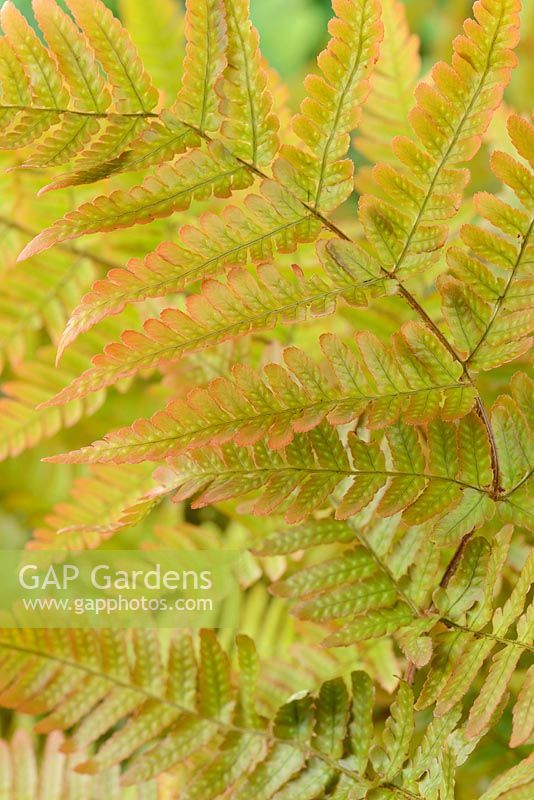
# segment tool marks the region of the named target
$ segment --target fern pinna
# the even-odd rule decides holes
[[[529,361],[533,322],[534,133],[527,77],[532,71],[531,12],[516,0],[475,0],[448,54],[430,29],[452,29],[464,2],[433,9],[428,26],[402,0],[333,0],[326,44],[295,97],[262,54],[247,0],[119,0],[117,17],[101,0],[34,0],[31,20],[10,0],[0,10],[0,364],[0,468],[6,541],[34,549],[73,550],[137,546],[246,548],[239,596],[225,603],[202,632],[1,628],[0,646],[0,797],[113,797],[262,800],[384,800],[396,798],[510,800],[532,797],[534,786],[532,555],[533,384]],[[423,80],[418,38],[410,23],[424,36]],[[20,715],[34,716],[34,734]]]

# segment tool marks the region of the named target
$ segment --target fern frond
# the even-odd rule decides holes
[[[90,284],[95,275],[93,264],[89,258],[84,258],[83,252],[76,255],[64,252],[58,252],[51,256],[40,257],[21,268],[17,266],[10,271],[0,291],[0,362],[7,356],[13,363],[18,363],[25,354],[28,338],[37,330],[44,327],[52,340],[56,342],[80,291]]]
[[[127,32],[100,0],[81,4],[73,0],[70,7],[83,32],[79,31],[72,19],[50,0],[39,0],[35,4],[35,14],[50,49],[45,48],[12,3],[5,3],[0,16],[4,33],[2,80],[3,108],[10,123],[2,138],[2,147],[8,147],[35,144],[34,150],[24,164],[28,166],[49,166],[68,163],[98,136],[98,145],[94,143],[101,160],[111,154],[118,143],[124,148],[148,119],[158,101],[158,95],[143,67]],[[109,90],[104,75],[110,80]]]
[[[524,611],[524,606],[534,579],[534,553],[530,552],[510,594],[503,606],[494,607],[495,580],[506,558],[511,532],[505,529],[496,538],[490,550],[484,540],[476,539],[472,541],[472,547],[462,556],[463,568],[447,590],[440,590],[433,595],[438,609],[451,629],[446,639],[447,658],[435,660],[416,705],[425,707],[437,701],[436,716],[445,714],[464,697],[494,650],[499,647],[483,683],[482,690],[471,706],[466,728],[467,738],[478,738],[486,732],[494,715],[502,713],[501,699],[505,693],[510,679],[510,666],[526,650],[531,650],[533,618],[531,605]],[[515,626],[516,634],[510,634],[511,626]]]
[[[317,58],[321,75],[309,75],[305,82],[307,94],[293,123],[294,130],[305,146],[305,151],[293,145],[283,145],[280,158],[274,165],[275,175],[303,201],[309,204],[317,211],[331,211],[342,203],[352,191],[353,163],[345,157],[349,148],[350,134],[358,123],[358,107],[365,99],[369,90],[369,75],[376,60],[383,31],[380,19],[380,6],[376,0],[333,0],[333,8],[336,15],[329,24],[331,38],[327,47]]]
[[[459,427],[468,423],[466,418],[457,425],[436,420],[429,424],[425,450],[417,429],[398,422],[389,427],[386,434],[391,460],[391,467],[378,443],[366,444],[354,434],[349,435],[350,456],[341,443],[338,433],[323,423],[308,434],[297,434],[286,450],[272,451],[262,442],[247,448],[228,444],[218,448],[200,448],[171,462],[173,473],[169,480],[169,488],[177,487],[176,500],[196,496],[192,506],[196,508],[261,489],[262,493],[253,506],[253,512],[260,515],[283,509],[287,522],[298,522],[308,517],[317,509],[324,508],[343,481],[350,480],[350,487],[345,489],[336,510],[336,519],[347,519],[368,506],[382,488],[386,487],[376,511],[381,516],[390,516],[403,510],[402,519],[411,526],[442,516],[461,501],[463,491],[487,494],[487,486],[491,481],[490,447],[481,428],[479,434],[484,445],[473,453],[464,451]],[[493,515],[493,503],[487,498],[486,514]],[[476,477],[472,468],[476,459]]]
[[[28,547],[35,549],[65,549],[70,550],[91,549],[97,547],[121,529],[135,525],[145,518],[164,495],[164,491],[153,478],[151,464],[127,465],[114,469],[96,464],[89,475],[76,478],[71,488],[71,501],[57,504],[50,515],[46,517],[44,525],[36,530]]]
[[[257,276],[240,267],[230,271],[225,284],[209,279],[205,281],[201,294],[189,296],[186,301],[187,313],[174,309],[165,309],[158,319],[147,320],[143,332],[126,331],[119,342],[107,346],[102,354],[95,357],[93,366],[54,399],[53,403],[61,403],[116,382],[120,376],[125,377],[146,368],[176,361],[186,354],[196,352],[212,345],[259,330],[271,329],[281,322],[288,324],[302,321],[307,318],[332,313],[340,298],[353,305],[367,305],[366,291],[381,291],[383,279],[370,276],[356,284],[345,271],[339,268],[332,274],[305,277],[296,265],[289,275],[269,264],[264,264],[257,268]]]
[[[293,252],[299,243],[313,241],[319,232],[320,224],[286,191],[271,182],[263,182],[260,195],[247,195],[243,207],[227,206],[220,216],[207,212],[200,218],[200,227],[186,226],[180,230],[180,244],[165,242],[143,260],[133,258],[125,269],[110,270],[105,280],[97,281],[72,314],[59,344],[59,354],[78,335],[108,315],[119,313],[127,304],[178,292],[198,280],[217,275],[227,267],[244,265],[249,261],[269,261],[274,252]]]
[[[271,110],[272,102],[267,86],[268,75],[263,66],[258,45],[258,34],[250,21],[249,0],[224,0],[228,30],[228,48],[227,53],[228,65],[219,86],[219,92],[222,98],[221,111],[224,119],[221,131],[223,139],[234,156],[253,166],[267,166],[271,164],[278,149],[278,140],[277,136],[278,122]]]
[[[498,234],[469,224],[462,228],[461,236],[466,248],[450,248],[448,259],[452,274],[441,278],[438,285],[442,294],[443,309],[458,350],[468,368],[473,371],[492,369],[521,355],[528,350],[532,342],[531,335],[534,325],[532,295],[533,291],[532,264],[534,253],[534,127],[517,115],[511,115],[508,121],[508,131],[518,153],[528,161],[530,169],[521,162],[502,152],[494,153],[491,160],[493,173],[515,192],[524,210],[520,210],[486,193],[475,195],[475,204],[480,215],[498,230]]]
[[[496,400],[492,410],[492,422],[500,465],[500,489],[504,492],[500,512],[503,519],[531,529],[534,522],[532,511],[532,476],[534,468],[534,437],[533,432],[514,397],[503,395]]]
[[[182,85],[174,109],[184,122],[202,132],[217,130],[220,122],[217,97],[213,91],[213,85],[220,77],[226,65],[227,27],[222,0],[203,0],[199,3],[189,0],[186,4],[186,34],[187,44]]]
[[[19,260],[24,260],[59,243],[86,234],[129,227],[134,224],[145,224],[155,219],[169,216],[175,211],[188,209],[194,199],[205,199],[212,196],[227,197],[233,191],[248,187],[252,181],[251,174],[215,141],[207,150],[192,150],[175,163],[161,166],[154,176],[147,178],[143,184],[131,190],[116,190],[110,196],[103,195],[71,212],[33,239],[20,254]]]
[[[370,428],[385,428],[401,416],[405,422],[418,425],[438,416],[450,420],[466,415],[474,403],[474,392],[460,381],[461,369],[437,340],[432,340],[422,324],[408,323],[394,339],[393,348],[385,348],[373,334],[362,333],[357,337],[359,352],[355,353],[335,336],[326,334],[320,339],[326,360],[318,365],[295,347],[284,350],[285,368],[275,364],[266,365],[263,376],[241,365],[234,366],[232,379],[218,378],[203,390],[199,388],[185,402],[173,401],[149,420],[139,420],[132,426],[107,435],[103,441],[62,457],[53,457],[53,461],[133,463],[144,460],[160,460],[206,444],[219,444],[232,440],[241,445],[254,444],[265,437],[271,448],[278,449],[289,444],[295,431],[310,431],[325,419],[333,425],[347,424],[365,413]]]
[[[481,137],[490,121],[494,109],[498,106],[516,59],[511,49],[518,43],[519,3],[515,0],[478,0],[473,7],[475,19],[465,21],[463,35],[455,39],[452,67],[440,61],[432,71],[433,84],[422,82],[416,91],[417,104],[410,114],[410,121],[417,140],[400,136],[392,142],[400,167],[380,163],[373,172],[373,179],[387,197],[367,195],[360,199],[360,218],[373,251],[385,269],[401,278],[434,262],[447,237],[446,221],[457,213],[462,191],[469,174],[457,166],[472,159],[480,145]]]
[[[413,102],[413,95],[420,69],[419,44],[418,38],[409,32],[404,4],[395,0],[382,0],[382,20],[384,28],[384,37],[380,47],[380,55],[370,80],[371,90],[363,108],[359,129],[354,141],[354,146],[371,162],[385,161],[390,162],[395,159],[390,145],[393,138],[400,135],[409,136],[411,131],[408,121],[408,115]],[[357,177],[358,187],[361,179],[361,171]]]
[[[178,763],[187,770],[187,782],[179,793],[186,800],[217,800],[230,786],[235,800],[248,800],[252,795],[260,800],[344,797],[396,783],[404,785],[403,767],[416,760],[409,779],[416,789],[436,755],[424,746],[416,753],[412,740],[413,701],[411,689],[403,683],[390,709],[383,738],[373,730],[370,716],[373,698],[369,677],[360,671],[352,674],[350,691],[340,677],[324,683],[315,694],[300,694],[284,703],[269,721],[258,715],[256,687],[258,664],[252,641],[241,635],[237,640],[240,677],[236,687],[232,682],[228,658],[211,631],[201,631],[199,662],[191,638],[184,632],[175,637],[164,665],[151,631],[139,631],[130,636],[119,632],[2,630],[0,637],[3,668],[1,701],[27,711],[45,714],[36,727],[41,731],[76,728],[66,744],[69,752],[99,742],[94,756],[76,766],[76,772],[93,774],[128,762],[120,782],[124,786],[149,780]],[[371,752],[376,769],[370,777],[366,766]],[[448,742],[452,725],[442,731],[441,744]],[[100,737],[114,729],[112,736],[101,743]]]
[[[203,3],[186,3],[185,28],[187,41],[180,92],[170,108],[163,109],[157,117],[133,121],[135,126],[122,143],[120,138],[124,120],[110,124],[110,131],[81,156],[74,170],[56,178],[42,189],[42,193],[53,190],[99,181],[116,174],[136,170],[145,170],[151,166],[171,161],[189,148],[198,147],[209,131],[217,130],[220,124],[217,96],[214,89],[227,63],[226,56],[227,45],[226,24],[222,0],[203,0]]]

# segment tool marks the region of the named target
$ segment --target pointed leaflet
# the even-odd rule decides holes
[[[220,121],[218,110],[218,98],[214,90],[214,86],[226,65],[227,25],[225,17],[223,0],[186,0],[185,30],[187,42],[183,71],[182,86],[173,110],[181,120],[202,132],[216,130]]]
[[[194,199],[205,199],[212,196],[227,197],[234,191],[249,186],[252,180],[251,176],[220,144],[213,142],[207,150],[193,150],[174,163],[161,166],[154,176],[149,177],[140,185],[129,191],[117,189],[108,196],[102,194],[93,201],[84,204],[39,234],[21,252],[18,260],[24,260],[63,241],[76,238],[80,235],[129,227],[136,224],[145,224],[155,219],[168,216],[176,211],[188,209]]]
[[[257,268],[257,276],[242,267],[229,271],[226,284],[207,279],[204,283],[200,294],[190,296],[186,301],[187,313],[171,308],[164,310],[159,318],[149,319],[144,325],[143,333],[135,331],[126,331],[119,342],[108,345],[103,353],[95,357],[93,367],[85,372],[63,393],[55,398],[54,402],[61,403],[72,397],[80,397],[103,386],[113,384],[121,377],[134,374],[144,368],[178,360],[184,355],[254,331],[271,329],[280,323],[293,324],[314,317],[333,313],[340,298],[354,305],[366,305],[366,286],[355,286],[341,270],[339,275],[313,275],[305,279],[300,268],[294,265],[290,273],[268,263]]]
[[[386,270],[399,276],[432,264],[447,235],[446,221],[456,214],[467,174],[456,166],[471,159],[477,151],[494,109],[498,106],[516,60],[511,50],[518,42],[519,0],[477,0],[473,7],[474,19],[465,21],[463,35],[455,38],[452,66],[440,61],[432,71],[433,84],[421,83],[416,91],[417,104],[410,114],[410,121],[417,140],[400,136],[392,144],[402,167],[398,169],[385,164],[376,166],[373,177],[381,192],[380,196],[366,195],[360,199],[360,217],[370,244]],[[388,197],[387,201],[381,199],[382,191]]]
[[[439,413],[439,400],[444,390],[432,386],[432,380],[454,380],[445,373],[421,377],[418,371],[415,386],[409,381],[394,394],[389,386],[368,379],[364,372],[365,353],[360,336],[361,357],[330,333],[320,339],[326,359],[318,365],[294,347],[284,350],[285,369],[275,364],[266,365],[263,376],[242,365],[235,365],[231,378],[217,378],[205,388],[192,391],[186,401],[172,401],[149,420],[139,420],[132,426],[107,435],[104,440],[66,457],[68,461],[133,462],[144,460],[159,460],[208,443],[219,444],[232,439],[240,444],[254,444],[266,435],[270,447],[278,449],[288,444],[296,431],[312,430],[324,419],[334,425],[350,422],[365,411],[372,417],[376,406],[385,409],[386,403],[397,401],[398,414],[405,403],[412,409],[414,399],[420,394],[425,398],[432,394],[436,396],[435,411]],[[394,338],[395,345],[405,336],[413,337],[415,333],[409,326]],[[446,384],[447,397],[454,390],[463,393],[463,385],[459,383],[455,386]],[[395,358],[395,350],[384,349],[384,359]],[[415,362],[415,357],[410,353],[411,362],[403,358],[401,365]],[[405,481],[401,495],[406,500],[407,485]],[[476,474],[470,482],[478,484]]]
[[[33,8],[36,19],[54,58],[70,89],[72,107],[79,110],[97,113],[105,112],[110,105],[111,97],[102,74],[85,38],[78,30],[68,15],[52,0],[34,0]]]
[[[407,758],[414,730],[413,692],[407,684],[401,682],[394,702],[391,707],[383,735],[383,749],[378,748],[371,752],[373,766],[384,781],[390,781],[398,774]]]
[[[77,22],[88,39],[112,86],[112,94],[115,107],[119,113],[149,113],[158,103],[158,94],[144,68],[127,32],[101,0],[68,0],[68,4]]]
[[[278,139],[276,133],[279,125],[275,115],[271,113],[272,101],[267,86],[268,74],[263,64],[258,45],[258,34],[250,21],[249,0],[224,0],[228,30],[228,46],[227,55],[228,65],[218,87],[221,98],[220,110],[223,120],[221,132],[230,152],[237,158],[255,166],[267,166],[271,164],[278,148]]]
[[[517,357],[529,349],[534,323],[531,298],[533,284],[531,264],[534,252],[534,173],[517,160],[502,152],[495,152],[491,161],[493,172],[517,193],[524,210],[516,208],[486,193],[475,195],[475,203],[480,214],[500,232],[496,233],[471,225],[465,225],[460,233],[466,249],[451,248],[447,256],[453,277],[442,278],[439,285],[443,301],[443,309],[459,349],[466,355],[465,364],[472,370],[491,369]],[[519,153],[534,164],[534,126],[514,114],[508,119],[508,130],[513,143]]]
[[[300,242],[311,241],[316,238],[320,225],[289,193],[270,181],[262,185],[260,195],[247,195],[242,206],[227,206],[220,215],[208,212],[200,216],[198,227],[184,226],[180,232],[179,244],[165,242],[143,259],[132,259],[125,268],[111,270],[104,280],[97,281],[75,309],[61,338],[60,353],[79,334],[106,316],[118,313],[128,304],[181,291],[197,280],[216,275],[229,266],[243,265],[250,261],[268,260],[276,252],[292,252]]]
[[[346,158],[351,132],[358,123],[358,107],[365,99],[369,90],[369,76],[377,56],[382,33],[379,4],[374,0],[333,0],[333,8],[336,15],[331,21],[329,27],[331,38],[327,48],[317,57],[321,74],[308,76],[305,83],[307,94],[301,105],[300,113],[293,119],[293,127],[306,149],[285,145],[274,168],[276,176],[292,190],[302,201],[323,212],[332,210],[343,202],[352,190],[353,164]]]

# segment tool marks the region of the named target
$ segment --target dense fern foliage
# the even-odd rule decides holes
[[[119,0],[118,17],[100,0],[34,0],[31,20],[10,0],[0,10],[0,465],[3,547],[59,550],[158,548],[244,550],[237,592],[223,600],[204,631],[0,628],[0,798],[125,798],[199,800],[416,800],[525,800],[534,796],[534,629],[533,378],[530,368],[534,250],[533,8],[516,0],[410,4],[397,0],[334,0],[323,48],[301,84],[293,75],[290,90],[264,56],[245,0]],[[409,27],[422,4],[440,34],[423,45]]]

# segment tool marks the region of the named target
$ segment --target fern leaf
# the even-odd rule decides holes
[[[532,291],[531,261],[534,248],[534,174],[518,161],[500,151],[492,156],[492,166],[495,173],[502,181],[516,191],[525,211],[521,211],[486,193],[476,194],[475,203],[480,215],[500,231],[498,235],[472,225],[463,226],[461,235],[467,250],[452,247],[447,256],[453,274],[439,280],[444,312],[454,337],[458,350],[471,370],[491,369],[519,356],[530,347],[533,324],[530,298]],[[517,116],[511,115],[508,122],[508,130],[518,152],[530,158],[530,163],[534,165],[534,126]]]
[[[409,136],[411,132],[407,117],[413,101],[413,94],[420,69],[420,58],[418,52],[419,41],[417,37],[410,34],[404,5],[396,0],[382,0],[382,20],[384,28],[384,37],[381,44],[379,58],[370,80],[371,90],[364,106],[358,133],[354,142],[356,148],[371,162],[392,161],[394,157],[391,150],[391,141],[395,136],[402,135]],[[358,188],[361,183],[362,171],[357,176]]]
[[[534,759],[531,755],[514,766],[493,780],[487,790],[481,795],[480,800],[496,800],[501,797],[517,797],[513,791],[515,789],[525,788],[527,793],[524,797],[528,796],[531,786],[526,784],[531,784],[534,774]],[[519,795],[517,800],[521,800],[521,795]]]
[[[357,110],[369,91],[370,66],[376,61],[383,31],[380,21],[380,6],[375,0],[333,0],[335,16],[329,26],[331,38],[327,47],[318,57],[318,65],[322,74],[309,76],[306,81],[307,96],[302,102],[300,112],[293,121],[294,130],[306,147],[306,151],[291,145],[285,145],[274,168],[276,176],[302,200],[322,212],[332,210],[346,199],[352,189],[353,164],[345,158],[349,145],[351,132],[358,122]]]
[[[198,351],[215,344],[259,330],[271,329],[281,322],[288,324],[298,322],[310,317],[333,313],[340,297],[353,305],[366,305],[366,287],[372,290],[375,283],[380,287],[382,280],[374,278],[356,285],[341,269],[336,276],[313,275],[305,280],[300,269],[295,266],[290,276],[268,263],[257,268],[257,277],[242,268],[231,269],[225,284],[209,279],[204,282],[202,293],[188,298],[186,302],[188,314],[171,308],[163,311],[159,318],[146,321],[143,332],[125,332],[120,342],[110,345],[94,361],[95,366],[82,375],[53,402],[63,402],[71,397],[80,396],[114,382],[121,376],[131,375],[141,369],[178,360],[184,354]]]
[[[81,4],[73,0],[72,9],[82,32],[54,2],[41,0],[35,4],[36,17],[49,45],[46,49],[12,3],[6,3],[2,12],[2,21],[7,49],[12,48],[22,65],[14,65],[12,58],[6,56],[1,76],[4,100],[8,103],[3,110],[11,124],[3,136],[3,147],[11,148],[37,142],[23,165],[45,167],[67,163],[87,148],[84,158],[97,163],[119,155],[147,122],[159,97],[143,67],[127,32],[99,0]],[[103,72],[112,85],[110,94]]]
[[[53,435],[63,428],[73,426],[84,416],[93,414],[101,407],[105,397],[105,393],[98,393],[92,396],[89,402],[75,402],[62,408],[35,410],[37,406],[56,394],[59,388],[72,380],[83,364],[88,362],[87,354],[72,352],[60,371],[54,367],[55,353],[53,348],[47,348],[39,353],[36,360],[24,363],[16,367],[16,377],[2,385],[3,396],[0,400],[0,460],[16,456],[25,450],[35,446],[38,442]]]
[[[396,700],[391,707],[391,714],[387,721],[383,735],[383,750],[372,750],[373,765],[384,781],[390,781],[399,773],[407,757],[414,729],[413,692],[407,684],[401,682]]]
[[[532,473],[534,457],[533,434],[513,398],[502,394],[497,400],[492,410],[492,421],[501,469],[501,484],[503,489],[513,492],[520,484],[528,488],[528,481]]]
[[[492,620],[492,635],[498,638],[481,638],[464,644],[464,650],[461,662],[455,664],[440,694],[436,709],[438,715],[445,713],[466,694],[475,678],[500,638],[504,637],[512,624],[518,624],[518,638],[498,653],[490,672],[490,676],[483,692],[484,701],[491,712],[497,709],[500,699],[506,688],[507,680],[507,667],[515,657],[517,651],[521,653],[520,643],[524,642],[528,647],[532,637],[532,614],[530,609],[522,616],[526,596],[534,579],[534,552],[531,552],[512,592],[503,607],[495,610]],[[468,732],[473,736],[484,730],[489,720],[484,708],[476,701],[468,725]]]
[[[225,445],[220,448],[200,448],[171,462],[174,472],[169,487],[178,489],[176,499],[184,499],[200,492],[192,506],[198,508],[262,488],[263,494],[253,507],[256,514],[271,513],[282,505],[287,522],[301,521],[323,506],[344,479],[351,478],[351,482],[336,510],[337,519],[347,519],[368,506],[382,487],[388,486],[381,500],[384,516],[389,516],[404,507],[403,518],[408,524],[417,524],[441,516],[462,499],[462,488],[471,488],[484,493],[484,488],[466,484],[457,478],[456,431],[455,426],[435,421],[428,426],[429,436],[428,453],[424,453],[417,431],[399,422],[388,430],[388,440],[393,462],[392,468],[386,467],[384,454],[375,443],[367,445],[353,434],[349,435],[352,465],[335,432],[323,423],[308,434],[298,434],[284,451],[269,451],[263,443],[247,448]],[[390,496],[397,498],[399,480],[403,482],[404,502],[390,503]],[[442,448],[452,449],[445,464],[441,463]],[[397,437],[391,437],[391,431],[396,428]]]
[[[277,130],[278,122],[275,115],[271,113],[272,99],[267,89],[267,73],[262,64],[258,43],[258,34],[250,22],[249,5],[248,0],[224,0],[228,30],[228,64],[218,90],[221,95],[221,112],[224,118],[221,132],[230,152],[236,157],[254,166],[265,166],[271,164],[278,148]]]
[[[135,462],[141,460],[160,460],[206,444],[221,444],[232,439],[241,445],[254,444],[266,436],[270,447],[277,449],[290,443],[296,431],[310,431],[325,419],[334,425],[349,423],[366,412],[371,427],[381,428],[396,421],[400,413],[408,423],[423,423],[436,414],[448,419],[468,410],[468,403],[449,402],[455,393],[465,394],[466,389],[447,352],[439,345],[435,345],[434,356],[427,363],[433,372],[427,373],[415,353],[422,352],[427,336],[423,327],[413,322],[394,338],[394,349],[387,349],[369,334],[359,334],[359,356],[333,335],[325,334],[321,339],[326,361],[317,365],[296,348],[287,348],[284,353],[286,369],[274,364],[265,366],[264,377],[240,365],[234,367],[232,380],[219,377],[203,390],[199,388],[185,401],[173,401],[149,420],[138,420],[133,426],[108,435],[106,439],[67,457],[68,461]],[[467,482],[485,486],[492,478],[484,431],[473,417],[469,415],[459,429],[460,436],[475,426],[476,435],[461,443],[470,462],[464,465],[463,476]],[[397,382],[392,384],[383,380],[385,364],[397,370]],[[470,457],[470,446],[478,448],[477,458]],[[411,371],[416,377],[413,383],[403,376]]]
[[[70,18],[51,0],[36,0],[33,6],[35,16],[41,30],[45,36],[51,52],[59,68],[69,85],[73,107],[81,111],[103,113],[110,107],[111,97],[102,74],[91,52],[87,50],[87,43]]]
[[[77,295],[95,277],[94,267],[89,258],[84,258],[83,253],[74,254],[65,252],[59,252],[50,257],[38,258],[22,268],[11,271],[0,292],[0,354],[14,363],[19,362],[26,352],[28,341],[35,331],[41,328],[45,329],[53,342],[57,341]]]
[[[30,78],[32,90],[32,99],[36,105],[48,109],[58,111],[64,109],[68,103],[68,92],[61,77],[56,70],[53,59],[23,16],[16,8],[12,2],[8,2],[3,5],[0,14],[2,28],[9,44],[22,64],[26,66]]]
[[[99,61],[102,65],[112,85],[112,95],[116,110],[120,113],[149,113],[158,103],[158,94],[143,66],[127,32],[101,0],[93,0],[89,3],[78,0],[69,0],[68,4],[74,15],[75,19],[88,39]]]
[[[510,741],[510,746],[515,747],[524,743],[531,737],[534,727],[532,708],[534,707],[534,668],[532,665],[526,674],[513,709],[513,724],[512,735]]]
[[[180,92],[170,109],[164,109],[156,116],[133,121],[132,129],[125,137],[124,120],[111,123],[106,142],[104,136],[81,156],[74,171],[58,177],[42,189],[41,193],[57,189],[98,181],[118,173],[143,169],[169,161],[191,147],[198,147],[207,131],[215,131],[219,126],[218,97],[213,89],[226,65],[227,36],[224,10],[221,0],[203,0],[202,4],[190,3],[186,5],[185,29],[187,41]],[[169,15],[169,8],[165,6],[162,16]],[[177,65],[173,65],[172,72],[177,74]],[[150,18],[157,17],[157,13],[152,13]]]
[[[227,24],[222,0],[203,0],[199,3],[189,0],[186,4],[186,34],[187,44],[182,85],[174,109],[183,121],[202,132],[217,130],[220,122],[217,97],[213,90],[214,85],[221,75],[226,65],[227,31]]]
[[[184,226],[181,231],[179,246],[167,241],[142,260],[136,259],[129,262],[126,269],[117,269],[109,272],[105,280],[96,282],[72,314],[59,347],[59,353],[79,334],[106,316],[120,312],[126,304],[181,291],[199,279],[218,275],[225,267],[245,265],[249,260],[260,261],[269,260],[274,252],[292,252],[300,242],[312,241],[316,238],[320,225],[286,192],[270,182],[265,182],[260,195],[247,195],[243,208],[229,205],[220,216],[207,212],[201,218],[201,227]]]
[[[37,800],[45,797],[49,800],[74,800],[81,797],[91,800],[97,800],[104,795],[114,799],[119,797],[121,791],[119,770],[115,767],[98,776],[91,778],[77,774],[74,769],[79,760],[79,755],[65,756],[61,749],[65,741],[64,736],[58,731],[45,738],[42,756],[38,755],[37,746],[28,732],[21,729],[15,733],[10,741],[0,740],[0,791],[5,798],[25,798],[25,800]],[[145,787],[147,792],[156,790],[155,783]]]
[[[145,224],[155,219],[168,216],[177,210],[186,210],[194,199],[204,199],[211,196],[226,197],[233,191],[248,187],[252,180],[250,174],[219,146],[213,143],[207,151],[193,150],[173,165],[165,165],[159,168],[155,176],[146,179],[144,183],[130,191],[117,190],[108,196],[103,195],[73,211],[34,238],[18,257],[23,260],[64,241],[86,234],[129,227],[134,224]]]
[[[368,195],[360,198],[360,218],[370,245],[386,270],[401,277],[434,263],[447,235],[446,221],[456,214],[468,173],[457,166],[471,159],[479,148],[482,135],[490,121],[493,110],[498,106],[516,60],[511,50],[518,42],[518,18],[519,4],[514,0],[481,0],[474,5],[475,20],[468,20],[464,26],[464,34],[455,40],[452,67],[440,61],[432,70],[433,84],[421,83],[416,92],[417,103],[409,118],[417,140],[405,137],[394,139],[393,146],[401,167],[380,164],[374,169],[373,180],[388,196],[387,202],[379,196]]]

